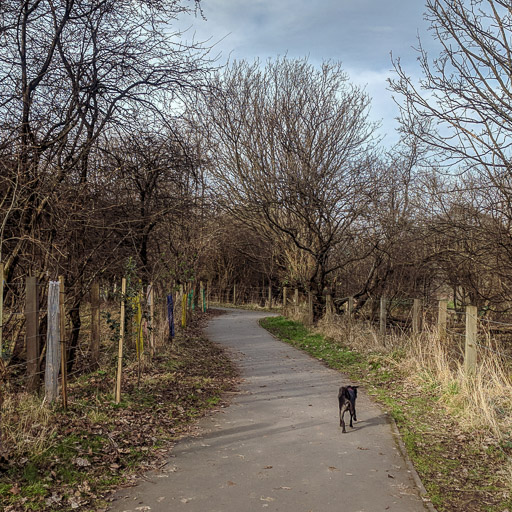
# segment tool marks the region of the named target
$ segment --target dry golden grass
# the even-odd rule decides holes
[[[511,369],[507,364],[507,360],[502,357],[500,347],[493,343],[492,350],[479,349],[476,370],[469,373],[465,370],[460,340],[452,338],[441,339],[436,331],[432,329],[423,332],[417,336],[398,332],[382,337],[374,326],[360,322],[348,323],[335,316],[332,320],[323,319],[318,326],[318,330],[325,335],[348,346],[355,351],[366,354],[377,353],[383,356],[389,354],[389,364],[393,365],[392,351],[400,350],[403,355],[398,362],[401,373],[407,382],[416,387],[427,386],[438,394],[440,401],[450,414],[456,418],[461,427],[467,430],[489,434],[498,440],[509,439],[512,431],[512,392]],[[488,338],[486,346],[490,346],[491,342]]]
[[[2,447],[5,452],[15,457],[22,457],[29,453],[33,455],[38,455],[44,452],[48,447],[48,442],[56,430],[51,409],[37,396],[28,393],[6,394],[2,408]]]
[[[489,432],[498,439],[510,436],[512,425],[512,384],[506,364],[499,352],[480,349],[477,360],[477,365],[474,371],[466,371],[462,357],[454,359],[451,345],[454,340],[441,340],[434,330],[412,340],[409,347],[407,358],[413,370],[408,378],[415,382],[424,378],[427,371],[431,376],[432,384],[439,386],[442,401],[452,414],[457,417],[462,427],[469,430]]]

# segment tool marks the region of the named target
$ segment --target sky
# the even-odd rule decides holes
[[[199,16],[187,16],[179,21],[179,29],[188,29],[184,37],[189,40],[204,41],[214,44],[213,54],[219,54],[219,64],[231,59],[252,61],[258,57],[262,62],[273,57],[286,55],[291,58],[308,57],[311,63],[318,64],[325,60],[339,60],[353,83],[363,86],[372,99],[371,119],[383,123],[379,133],[384,136],[384,146],[390,146],[399,139],[396,133],[398,108],[392,98],[386,79],[393,76],[391,54],[395,58],[399,57],[407,73],[413,77],[420,76],[415,49],[419,34],[425,49],[436,48],[424,17],[424,0],[281,0],[201,0],[205,21]]]

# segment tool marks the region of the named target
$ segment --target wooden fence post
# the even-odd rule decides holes
[[[286,315],[287,305],[287,286],[283,287],[283,291],[282,310],[282,314],[285,315]]]
[[[329,321],[332,317],[333,313],[333,305],[332,296],[333,295],[330,294],[326,295],[326,316]]]
[[[140,368],[140,362],[143,357],[144,345],[143,335],[142,320],[142,290],[137,293],[138,294],[134,297],[135,315],[135,343],[137,359],[139,364],[139,370]]]
[[[150,283],[149,288],[148,300],[149,304],[149,326],[150,330],[149,334],[150,356],[152,358],[155,352],[155,314],[154,301],[155,303],[154,287],[153,283]]]
[[[123,351],[123,346],[125,334],[125,312],[126,278],[122,278],[121,301],[121,306],[120,329],[120,333],[118,347],[118,357],[117,374],[115,398],[115,403],[119,404],[121,400],[122,367]]]
[[[476,367],[477,353],[476,347],[477,345],[477,307],[473,306],[466,306],[466,325],[465,348],[465,357],[464,362],[465,370],[467,374],[474,372]]]
[[[236,305],[237,304],[236,299],[236,283],[234,283],[233,288],[233,305]]]
[[[204,285],[203,281],[200,281],[200,298],[201,310],[203,313],[206,312],[205,295]]]
[[[309,290],[308,293],[308,317],[307,319],[308,325],[313,325],[314,321],[313,300],[313,294],[311,290]]]
[[[92,369],[97,369],[99,365],[100,339],[100,289],[98,281],[91,284],[90,294],[91,314],[91,330],[90,332],[91,336],[90,340],[91,360],[91,365]]]
[[[442,339],[446,339],[447,323],[447,308],[448,300],[439,300],[438,323],[438,336]]]
[[[419,333],[421,329],[421,315],[422,303],[421,299],[414,299],[413,304],[413,315],[412,322],[413,334],[419,334]]]
[[[38,283],[36,277],[26,277],[26,303],[25,307],[26,327],[27,374],[27,389],[30,391],[35,391],[39,389],[40,382],[39,367],[40,344],[39,333],[39,308]]]
[[[64,277],[59,275],[59,311],[60,333],[61,361],[61,390],[64,409],[67,409],[68,402],[67,399],[67,347],[65,305],[65,298]],[[99,286],[98,288],[98,299],[99,297]]]
[[[187,293],[183,293],[181,298],[182,306],[181,325],[184,330],[186,328],[187,320]]]
[[[4,285],[4,264],[0,262],[0,359],[2,358],[3,352],[3,307]]]
[[[294,296],[294,300],[295,314],[298,315],[299,313],[299,292],[298,288],[295,288]]]
[[[354,299],[353,297],[349,297],[347,303],[347,312],[349,320],[351,320],[353,313],[354,303]]]
[[[269,282],[268,291],[268,306],[270,310],[272,307],[272,287],[271,282]]]
[[[386,334],[387,312],[387,300],[385,297],[381,297],[380,302],[380,335],[385,339]]]

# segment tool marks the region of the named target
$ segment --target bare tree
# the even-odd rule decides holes
[[[374,126],[368,119],[369,98],[363,91],[351,85],[338,63],[324,63],[318,70],[305,59],[295,60],[281,58],[263,67],[257,62],[252,65],[242,61],[234,64],[218,77],[206,107],[209,116],[203,121],[213,140],[211,174],[221,202],[232,214],[259,232],[282,240],[282,247],[293,246],[298,250],[306,267],[302,274],[288,276],[305,289],[312,289],[321,305],[327,276],[354,256],[351,249],[357,221],[368,205],[373,180],[371,163]],[[343,260],[331,258],[334,248],[345,255]]]
[[[9,244],[1,249],[7,255],[6,270],[8,276],[12,275],[17,261],[29,243],[46,244],[35,236],[42,215],[50,202],[58,200],[61,183],[83,185],[87,180],[89,151],[94,141],[112,123],[127,122],[138,105],[143,104],[147,109],[159,107],[172,100],[176,102],[182,92],[198,86],[206,72],[205,49],[183,46],[164,22],[168,22],[187,9],[179,2],[134,2],[122,0],[61,1],[25,0],[1,2],[0,11],[3,29],[0,41],[0,83],[1,147],[10,147],[16,162],[5,196],[6,204],[18,205],[18,217],[12,220],[18,231],[18,236],[8,236]],[[38,268],[41,258],[36,258],[35,264]],[[22,196],[14,201],[14,193]],[[13,209],[4,213],[15,213]]]
[[[56,277],[57,273],[64,274],[70,298],[69,308],[75,335],[80,331],[79,305],[87,288],[85,284],[107,261],[97,255],[109,244],[110,236],[97,237],[98,232],[108,228],[105,224],[108,198],[98,201],[97,191],[107,191],[90,177],[95,171],[94,146],[100,137],[150,111],[150,118],[169,106],[166,115],[171,116],[182,97],[191,90],[201,87],[208,72],[207,50],[199,45],[183,45],[178,34],[172,31],[172,21],[179,15],[190,10],[185,2],[167,0],[155,2],[123,0],[26,0],[20,1],[6,0],[0,3],[0,148],[4,173],[0,187],[0,255],[5,264],[7,280],[23,274]],[[189,6],[192,10],[199,3],[191,2]],[[94,202],[103,206],[99,209],[94,208]]]
[[[487,171],[490,177],[498,179],[509,170],[511,142],[510,133],[512,129],[510,82],[512,78],[512,49],[510,41],[512,30],[512,8],[509,1],[501,0],[473,0],[469,2],[441,0],[428,0],[426,4],[426,17],[430,22],[434,36],[442,48],[439,56],[432,61],[419,43],[419,58],[424,76],[417,85],[402,67],[398,59],[394,63],[398,78],[390,83],[393,89],[404,101],[402,108],[404,127],[431,147],[439,150],[441,156],[460,163],[467,169],[476,168]]]
[[[507,273],[510,266],[510,228],[512,221],[512,95],[510,86],[512,82],[512,6],[507,0],[473,0],[469,1],[427,0],[425,17],[430,21],[432,32],[441,48],[438,58],[430,59],[420,42],[419,57],[424,77],[416,84],[397,59],[394,63],[398,77],[390,84],[402,102],[402,128],[430,150],[437,163],[443,165],[444,177],[439,173],[437,180],[446,182],[439,187],[439,214],[431,218],[431,233],[435,242],[433,251],[450,284],[458,293],[476,304],[500,304],[504,307],[512,295]]]

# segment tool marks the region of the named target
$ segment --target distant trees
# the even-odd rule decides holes
[[[258,63],[237,62],[217,77],[205,106],[206,116],[202,122],[210,137],[211,151],[210,171],[218,199],[231,214],[262,234],[279,241],[288,271],[287,279],[305,289],[312,288],[321,304],[328,275],[341,266],[362,255],[353,253],[353,240],[359,227],[358,222],[371,200],[375,183],[372,163],[374,143],[374,126],[368,119],[369,98],[363,91],[351,85],[339,64],[326,62],[318,70],[305,59],[297,60],[282,58],[262,66]],[[332,256],[335,250],[339,254],[335,260]]]

